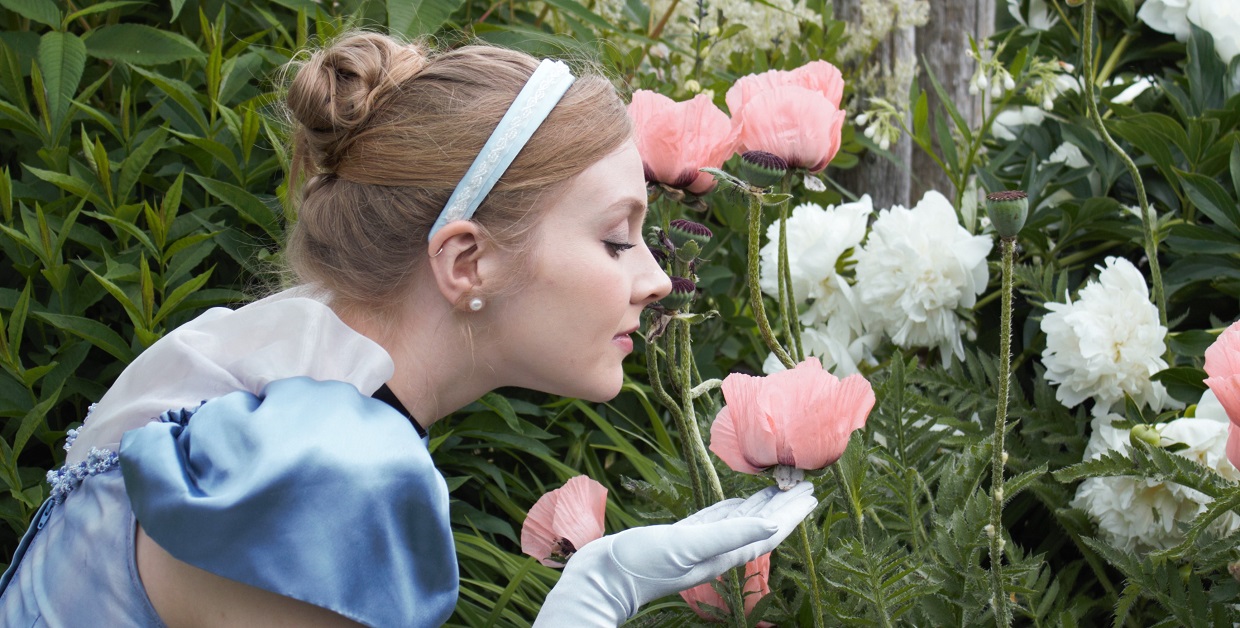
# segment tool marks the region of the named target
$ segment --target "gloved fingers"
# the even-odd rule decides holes
[[[709,523],[730,517],[737,507],[744,503],[745,500],[738,498],[733,498],[718,502],[699,511],[672,525],[694,524]]]
[[[753,513],[753,516],[767,517],[771,517],[785,508],[787,504],[798,502],[808,495],[812,498],[813,488],[813,484],[807,481],[803,481],[786,491],[779,491],[776,488],[776,494],[764,503],[760,509]]]
[[[818,500],[809,492],[804,492],[800,495],[786,500],[781,500],[779,509],[771,511],[766,514],[766,520],[778,525],[779,530],[769,539],[772,543],[771,550],[782,541],[818,506]]]
[[[781,491],[775,486],[770,486],[750,496],[731,513],[731,517],[742,517],[757,516],[769,504],[772,499],[776,498]]]
[[[678,535],[678,558],[689,567],[768,539],[781,531],[777,523],[769,520],[751,517],[732,518],[713,523],[687,526]]]

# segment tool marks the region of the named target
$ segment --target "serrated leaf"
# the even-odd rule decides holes
[[[55,134],[62,127],[85,69],[86,55],[86,46],[78,36],[72,33],[52,31],[46,33],[41,37],[38,50],[38,63],[46,90],[48,112],[50,116],[50,130]]]
[[[0,0],[0,7],[10,10],[30,20],[55,28],[60,25],[60,12],[53,0]]]
[[[86,41],[86,50],[92,57],[146,66],[163,64],[188,59],[200,59],[205,57],[202,51],[191,41],[178,33],[141,24],[122,23],[103,26],[94,30]]]

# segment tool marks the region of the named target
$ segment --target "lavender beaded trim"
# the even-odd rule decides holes
[[[84,461],[72,464],[67,464],[58,469],[47,472],[47,482],[51,485],[50,498],[55,505],[62,504],[68,494],[81,485],[86,478],[113,470],[119,467],[119,455],[111,450],[92,447]],[[194,412],[190,410],[173,410],[165,413],[157,419],[162,422],[174,422],[184,426]],[[67,452],[74,445],[81,428],[67,430],[64,448]],[[91,404],[82,425],[89,419],[97,404]]]

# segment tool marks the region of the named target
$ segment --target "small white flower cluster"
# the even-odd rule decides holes
[[[853,10],[859,19],[849,21],[846,27],[846,41],[840,52],[840,61],[849,61],[868,56],[878,43],[884,40],[895,29],[899,29],[923,26],[929,21],[929,0],[861,0]]]
[[[1005,92],[1015,89],[1016,85],[1014,78],[999,59],[1005,46],[1002,42],[992,54],[989,40],[984,40],[978,44],[977,48],[971,47],[966,53],[977,62],[978,66],[969,84],[968,91],[971,95],[988,92],[991,98],[996,100],[1002,97]]]
[[[888,100],[881,98],[871,98],[869,101],[871,108],[856,116],[853,122],[859,126],[864,126],[863,135],[876,143],[881,150],[889,150],[890,146],[899,139],[901,132],[899,121],[903,114]]]
[[[967,327],[959,311],[971,308],[989,280],[986,258],[994,244],[989,236],[974,236],[961,227],[950,200],[931,190],[912,210],[898,205],[879,212],[866,237],[866,221],[873,211],[870,198],[826,208],[811,204],[798,206],[789,218],[787,248],[792,288],[800,309],[799,320],[804,327],[802,345],[808,355],[819,356],[825,367],[841,375],[856,372],[859,364],[873,360],[873,352],[884,336],[901,348],[937,348],[945,364],[953,354],[963,359],[962,335]],[[777,297],[778,222],[768,229],[768,244],[761,250],[760,283],[764,292]],[[778,361],[769,357],[763,368],[768,373],[781,369]],[[851,282],[847,276],[851,260],[856,260]]]
[[[1137,402],[1158,410],[1179,405],[1167,393],[1163,384],[1151,380],[1151,375],[1168,367],[1162,357],[1166,328],[1160,324],[1157,309],[1150,301],[1144,277],[1127,259],[1108,256],[1096,281],[1090,281],[1081,289],[1077,302],[1047,303],[1048,314],[1041,321],[1041,328],[1047,337],[1047,345],[1042,354],[1046,380],[1057,385],[1056,398],[1070,409],[1091,398],[1095,401],[1094,416],[1105,415],[1128,394]]]
[[[1098,524],[1099,534],[1109,544],[1126,551],[1144,551],[1170,548],[1183,540],[1183,527],[1204,510],[1213,499],[1198,491],[1175,483],[1128,476],[1087,478],[1078,488],[1071,506],[1083,510]],[[1163,447],[1178,442],[1188,446],[1175,452],[1208,468],[1228,480],[1240,482],[1240,472],[1228,462],[1225,454],[1229,420],[1212,392],[1206,391],[1198,405],[1195,417],[1178,419],[1154,426]],[[1129,431],[1114,428],[1111,424],[1120,417],[1114,414],[1094,418],[1091,423],[1092,433],[1084,455],[1085,460],[1099,458],[1108,451],[1117,451],[1127,457],[1129,450]],[[1224,536],[1240,529],[1240,516],[1230,512],[1214,522],[1209,529],[1214,534]]]

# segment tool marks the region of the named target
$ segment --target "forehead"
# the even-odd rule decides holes
[[[578,219],[599,217],[606,218],[608,214],[626,215],[634,211],[645,212],[646,186],[641,158],[634,143],[629,140],[615,151],[591,165],[575,177],[569,180],[547,211],[565,218],[572,217]]]

